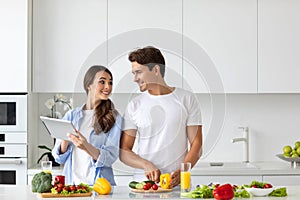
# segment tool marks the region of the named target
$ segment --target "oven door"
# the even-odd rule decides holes
[[[0,158],[0,185],[15,185],[22,186],[27,185],[27,158]]]
[[[0,132],[26,132],[27,130],[27,95],[0,95]]]

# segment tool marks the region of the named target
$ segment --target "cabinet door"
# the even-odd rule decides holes
[[[273,176],[263,176],[263,182],[267,182],[270,183],[275,186],[284,186],[295,185],[299,185],[300,175],[283,175],[285,176],[279,175]]]
[[[191,179],[193,188],[194,187],[197,185],[207,185],[211,183],[215,183],[224,184],[228,183],[232,184],[241,185],[245,184],[249,184],[254,180],[258,181],[262,181],[262,176],[256,176],[253,175],[249,176],[192,176]]]
[[[137,48],[148,46],[154,46],[160,49],[164,55],[166,60],[166,71],[165,78],[168,85],[180,87],[182,86],[182,53],[181,55],[182,47],[181,33],[182,31],[182,0],[166,0],[162,1],[158,0],[154,0],[150,1],[146,0],[108,0],[108,58],[109,66],[114,76],[114,92],[123,93],[130,93],[138,91],[138,87],[133,81],[133,76],[131,72],[131,64],[128,60],[128,53]],[[173,32],[174,37],[170,36]],[[180,50],[179,54],[175,53]]]
[[[198,93],[224,93],[257,93],[257,1],[255,0],[195,0],[183,0],[183,34],[185,38],[183,40],[183,56],[184,60],[183,67],[184,88],[191,90]],[[223,84],[224,90],[218,83]]]
[[[85,72],[88,67],[93,64],[107,65],[106,47],[107,31],[107,0],[89,0],[83,1],[75,0],[33,0],[33,88],[34,92],[82,92],[83,88],[82,83]],[[102,54],[97,56],[91,56],[99,46],[102,50]]]
[[[1,57],[0,62],[0,93],[13,92],[27,92],[28,88],[27,81],[27,32],[28,6],[28,2],[24,0],[1,0],[0,3],[0,53]]]
[[[300,25],[299,21],[300,17],[300,1],[272,0],[260,0],[258,6],[258,70],[259,68],[258,77],[258,92],[265,93],[300,93],[300,81],[299,77],[300,71]]]

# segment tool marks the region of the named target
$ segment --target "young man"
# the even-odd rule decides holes
[[[134,81],[138,84],[140,91],[144,93],[134,98],[128,105],[124,114],[124,121],[123,132],[121,138],[121,143],[120,160],[130,166],[136,168],[134,176],[134,180],[142,181],[148,179],[159,182],[160,174],[167,173],[171,173],[171,184],[173,188],[180,183],[180,163],[185,162],[191,162],[192,168],[200,158],[202,151],[202,136],[201,115],[199,107],[196,99],[192,93],[179,88],[171,87],[167,85],[164,79],[165,69],[165,60],[159,49],[152,47],[146,47],[134,51],[129,54],[129,59],[132,64],[132,72],[134,76]],[[137,137],[138,149],[137,154],[132,150]]]

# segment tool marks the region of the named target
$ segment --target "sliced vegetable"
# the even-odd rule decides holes
[[[155,182],[150,180],[145,181],[141,182],[143,185],[144,183],[144,185],[149,183],[150,185],[151,183],[151,187],[154,183],[155,185]]]
[[[161,174],[160,177],[160,186],[165,189],[169,189],[170,188],[170,184],[171,180],[170,174]]]
[[[137,185],[136,183],[136,188],[134,189],[143,189],[143,185],[144,186],[142,183],[138,183]]]
[[[111,187],[110,183],[106,180],[108,179],[102,178],[98,178],[95,183],[93,187],[94,191],[96,191],[98,194],[105,195],[110,193],[112,188]]]
[[[140,183],[139,182],[133,181],[132,180],[129,184],[129,187],[135,189],[136,189],[136,185]]]

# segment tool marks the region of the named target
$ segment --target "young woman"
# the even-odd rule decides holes
[[[69,141],[65,140],[57,140],[53,149],[52,153],[57,163],[64,164],[63,174],[65,175],[65,180],[66,184],[78,184],[82,182],[93,185],[96,179],[100,177],[106,178],[112,185],[116,185],[112,168],[112,164],[116,161],[119,155],[119,143],[120,139],[122,118],[115,109],[113,104],[109,98],[112,91],[113,77],[110,71],[102,66],[96,65],[89,68],[85,75],[83,83],[87,96],[87,100],[85,104],[66,113],[63,119],[71,121],[77,130],[76,132],[77,136],[69,134]]]

